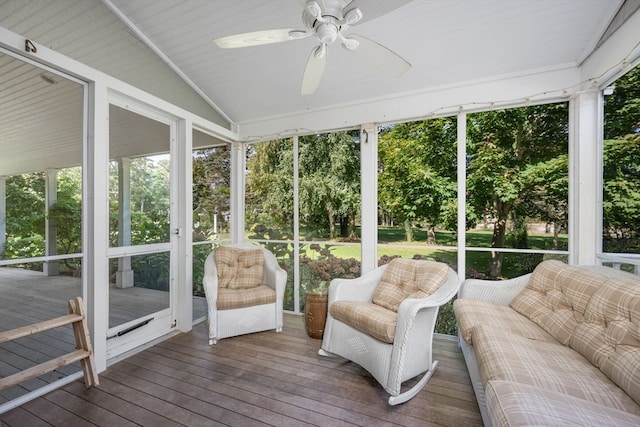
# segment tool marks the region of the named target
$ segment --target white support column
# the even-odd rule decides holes
[[[193,323],[193,253],[192,249],[193,231],[192,149],[193,141],[192,122],[188,120],[179,120],[177,127],[177,142],[174,153],[171,157],[172,169],[172,180],[176,181],[176,195],[172,197],[174,199],[177,221],[176,228],[182,231],[172,237],[177,239],[176,250],[176,271],[172,278],[175,283],[174,289],[177,293],[176,306],[176,326],[179,331],[190,331]]]
[[[600,251],[601,246],[602,210],[602,163],[601,159],[603,130],[603,105],[601,92],[596,89],[580,92],[570,101],[569,118],[569,199],[568,204],[571,208],[569,212],[569,264],[586,264],[591,265],[597,263],[596,253]]]
[[[293,229],[294,234],[293,257],[293,269],[294,275],[293,279],[294,293],[294,310],[296,313],[300,312],[300,238],[299,203],[299,138],[297,134],[293,138],[293,220],[294,224]]]
[[[457,117],[457,228],[458,232],[457,239],[458,255],[457,253],[458,275],[460,281],[466,279],[466,187],[466,145],[467,117],[466,113],[460,112]]]
[[[231,229],[231,239],[232,243],[242,243],[245,239],[245,206],[244,202],[245,192],[245,175],[246,163],[245,144],[238,142],[233,142],[231,148],[231,201],[230,205]]]
[[[83,246],[85,255],[83,261],[83,276],[86,287],[85,299],[88,308],[87,313],[94,351],[96,368],[100,372],[106,370],[109,290],[109,272],[107,255],[109,228],[109,207],[108,203],[109,185],[109,141],[107,89],[103,80],[89,85],[87,128],[87,140],[83,152],[84,157],[83,164],[83,193],[84,206],[83,213]]]
[[[4,247],[6,243],[6,184],[7,176],[0,176],[0,255],[4,254]]]
[[[377,178],[378,168],[378,129],[377,125],[373,123],[361,125],[360,139],[361,153],[361,272],[361,276],[371,271],[377,267],[377,249],[378,239],[377,235],[378,215],[378,182]]]
[[[45,255],[48,256],[57,255],[57,232],[55,224],[49,218],[50,209],[57,201],[57,177],[58,171],[54,169],[50,169],[45,172]],[[59,261],[45,261],[43,265],[43,272],[45,276],[55,276],[59,275]]]
[[[119,246],[127,246],[131,245],[131,194],[130,171],[132,159],[128,158],[120,158],[118,162],[118,242]],[[118,269],[116,273],[116,288],[126,288],[133,287],[134,283],[134,274],[131,268],[131,257],[122,257],[118,259]]]

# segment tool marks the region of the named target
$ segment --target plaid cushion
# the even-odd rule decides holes
[[[497,380],[521,383],[540,388],[552,392],[563,394],[619,410],[640,414],[640,407],[627,394],[596,367],[577,352],[566,346],[560,344],[531,340],[514,334],[480,325],[473,330],[474,349],[478,362],[482,383],[486,387],[488,382]]]
[[[263,279],[263,265],[264,261],[262,249],[243,249],[225,246],[216,248],[214,256],[218,275],[219,288],[242,289],[248,289],[256,287],[262,283]]]
[[[442,263],[424,260],[413,260],[409,259],[395,258],[389,264],[385,270],[381,279],[373,295],[372,302],[377,305],[397,313],[400,304],[404,299],[411,298],[419,299],[427,297],[440,287],[446,280],[448,272],[448,266]]]
[[[486,394],[487,410],[495,426],[582,426],[640,426],[640,415],[631,413],[564,394],[528,385],[502,381],[489,381],[485,388]]]
[[[629,277],[609,280],[594,293],[587,307],[583,320],[576,326],[569,345],[583,355],[630,395],[640,405],[640,280]]]
[[[329,310],[330,314],[336,319],[341,321],[366,334],[374,337],[384,342],[393,343],[394,336],[397,322],[397,313],[374,304],[348,301],[336,301],[330,305]]]
[[[499,330],[505,330],[533,340],[556,342],[554,338],[534,323],[509,307],[482,301],[466,299],[458,299],[453,302],[453,307],[459,330],[464,340],[469,344],[473,345],[472,338],[472,334],[474,327],[483,324]]]
[[[537,324],[563,344],[568,345],[572,333],[577,324],[582,318],[588,302],[591,296],[599,286],[607,280],[603,275],[575,266],[571,266],[556,260],[549,260],[543,262],[536,267],[527,285],[514,299],[511,303],[511,307]]]
[[[216,306],[218,310],[233,309],[263,304],[276,303],[276,293],[274,289],[267,285],[263,284],[249,289],[239,289],[219,288]]]

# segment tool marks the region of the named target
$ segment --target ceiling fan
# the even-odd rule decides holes
[[[302,80],[301,95],[308,95],[316,92],[327,64],[328,46],[337,40],[350,52],[359,59],[394,77],[400,77],[411,68],[411,64],[391,50],[372,40],[357,34],[345,34],[346,30],[351,26],[361,22],[363,14],[357,5],[358,0],[349,1],[341,0],[307,0],[303,9],[302,20],[306,29],[278,29],[258,31],[239,34],[218,38],[213,41],[221,48],[237,48],[255,46],[305,38],[313,36],[319,41],[319,45],[313,49],[308,59]],[[324,8],[320,7],[320,2],[324,3]],[[398,6],[405,2],[397,2]]]

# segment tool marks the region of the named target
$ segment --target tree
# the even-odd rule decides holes
[[[640,133],[634,135],[630,134],[623,138],[608,140],[604,141],[604,177],[603,200],[604,222],[603,227],[605,234],[604,238],[605,250],[617,252],[638,252],[640,248],[638,241],[640,226],[640,168]]]
[[[639,234],[640,222],[640,67],[636,67],[615,82],[615,88],[612,95],[605,98],[605,122],[604,127],[605,137],[603,153],[603,250],[613,252],[627,252],[636,253],[640,252]]]
[[[194,219],[194,232],[196,240],[206,240],[212,237],[214,233],[214,217],[217,217],[217,222],[219,229],[227,229],[227,219],[230,213],[231,179],[230,153],[227,146],[201,149],[193,153],[193,211],[198,217]]]
[[[640,67],[636,67],[615,82],[613,94],[605,98],[605,116],[604,137],[606,140],[624,137],[627,135],[640,133]]]
[[[292,237],[293,213],[293,144],[291,139],[282,139],[257,143],[249,147],[247,153],[246,194],[245,198],[246,210],[246,224],[259,224],[269,229],[279,230]]]
[[[4,258],[26,258],[44,255],[44,244],[45,224],[44,220],[45,210],[45,179],[43,172],[11,176],[6,180],[6,228],[7,240],[4,246]]]
[[[170,207],[170,165],[169,160],[150,157],[133,158],[130,167],[131,245],[165,242],[169,241]],[[118,246],[118,223],[119,219],[118,208],[118,167],[116,162],[110,162],[110,244]]]
[[[299,144],[299,206],[301,222],[309,233],[328,233],[330,239],[335,239],[338,235],[336,224],[340,224],[340,234],[344,237],[355,238],[355,226],[360,207],[360,176],[359,145],[356,132],[337,132],[328,134],[312,135],[300,137]],[[247,163],[247,222],[288,231],[292,234],[293,202],[293,142],[287,139],[259,143],[254,145],[251,149]]]
[[[471,115],[468,119],[468,154],[469,158],[467,178],[468,202],[478,215],[491,219],[494,225],[491,248],[504,248],[508,220],[519,226],[523,240],[518,245],[526,247],[526,231],[524,219],[531,207],[537,205],[532,199],[538,194],[530,190],[543,179],[535,172],[545,171],[543,167],[533,167],[536,165],[566,154],[568,143],[568,116],[566,104],[554,104],[479,113]],[[496,251],[492,251],[486,274],[490,277],[497,277],[501,275],[503,253]],[[566,189],[546,194],[558,198],[546,200],[552,205],[558,207],[566,200]]]
[[[328,134],[304,136],[300,142],[299,159],[300,179],[299,183],[300,215],[309,228],[328,228],[330,239],[337,239],[336,222],[341,225],[340,236],[352,239],[356,238],[355,228],[356,220],[360,210],[360,166],[359,143],[356,132],[337,132]],[[325,217],[317,217],[321,212]]]
[[[440,224],[448,228],[456,227],[455,215],[451,223],[451,215],[443,215],[444,211],[455,205],[456,195],[456,125],[455,118],[445,118],[413,122],[396,125],[382,132],[379,139],[379,172],[378,176],[379,194],[379,205],[396,221],[404,223],[406,240],[409,242],[413,240],[412,227],[416,221],[426,221],[430,229]]]
[[[553,228],[553,249],[559,249],[559,231],[568,226],[568,155],[564,154],[554,158],[534,164],[528,165],[523,171],[525,186],[524,193],[530,196],[523,202],[523,210],[528,218],[539,218]]]

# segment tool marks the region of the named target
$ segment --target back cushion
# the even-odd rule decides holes
[[[395,258],[388,265],[373,295],[372,302],[389,310],[397,312],[400,304],[404,299],[411,298],[424,298],[428,296],[440,287],[446,280],[448,273],[448,266],[444,263],[422,260],[415,260]]]
[[[617,278],[608,280],[593,295],[589,302],[583,318],[576,327],[571,338],[569,345],[584,356],[627,393],[636,403],[640,404],[640,279],[630,278]]]
[[[575,266],[571,266],[556,260],[547,260],[537,266],[525,288],[515,297],[510,306],[515,310],[537,324],[561,343],[568,345],[573,331],[577,324],[582,318],[591,295],[608,279],[592,271]]]
[[[225,246],[221,246],[216,249],[214,255],[218,276],[219,287],[233,289],[248,289],[259,286],[263,280],[263,267],[264,261],[262,249],[243,249]]]

